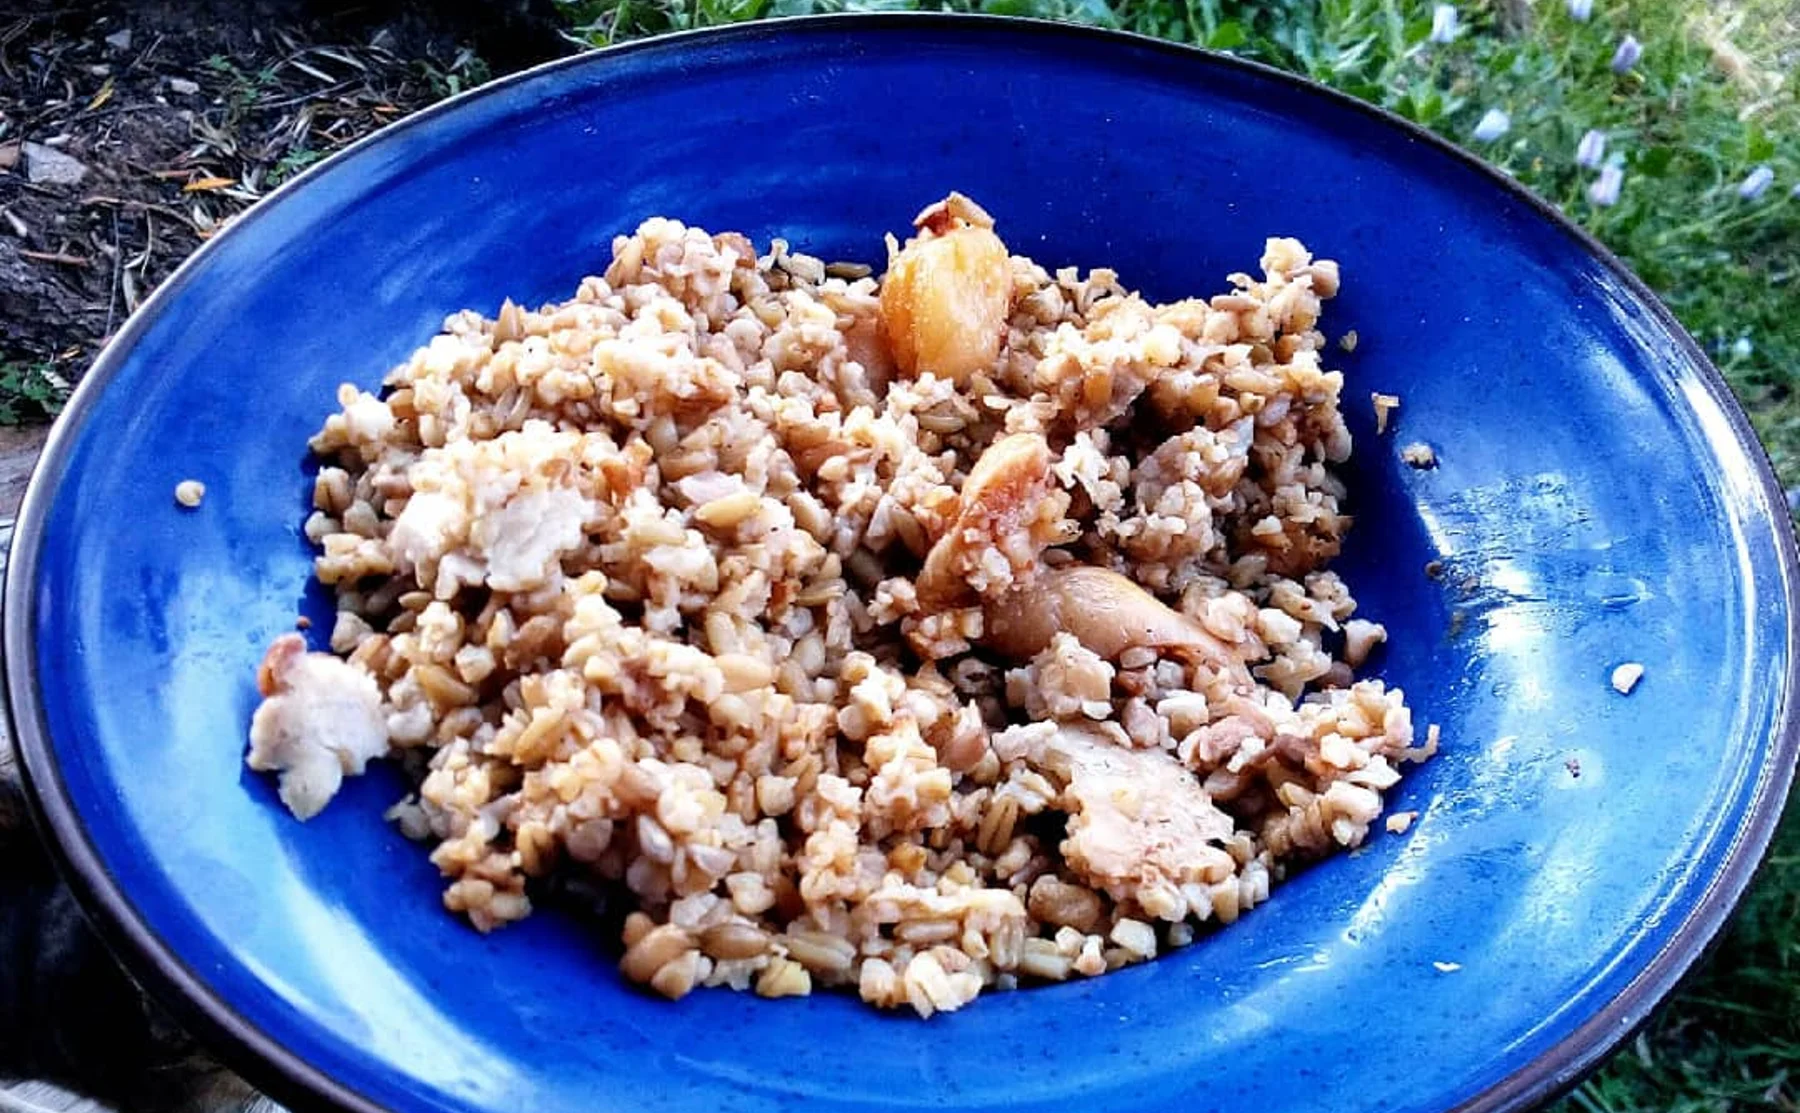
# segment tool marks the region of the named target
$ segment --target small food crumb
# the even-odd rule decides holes
[[[1444,571],[1443,561],[1434,559],[1426,563],[1424,567],[1424,572],[1427,577],[1434,579],[1440,578]]]
[[[1386,818],[1385,824],[1387,831],[1395,835],[1403,834],[1410,828],[1418,816],[1418,811],[1403,811],[1392,814]]]
[[[1390,414],[1400,406],[1401,402],[1400,398],[1396,395],[1373,392],[1371,397],[1376,419],[1376,435],[1384,434],[1389,424]]]
[[[1422,760],[1436,754],[1439,750],[1441,738],[1441,730],[1439,724],[1433,723],[1428,725],[1426,736],[1426,741],[1423,746],[1418,748]]]
[[[1428,444],[1421,442],[1415,442],[1404,447],[1401,452],[1402,460],[1413,468],[1422,470],[1434,468],[1439,464],[1434,451]]]
[[[301,615],[296,618],[295,624],[296,628],[303,630],[309,629],[313,626],[310,618],[304,615]]]
[[[205,494],[205,485],[197,480],[188,479],[178,483],[174,492],[175,499],[181,506],[192,509],[200,506]]]
[[[1358,333],[1353,329],[1346,332],[1340,339],[1339,344],[1343,351],[1348,352],[1346,353],[1355,351],[1359,341]]]
[[[1577,779],[1581,776],[1581,764],[1578,757],[1572,756],[1565,760],[1565,767],[1572,778]]]
[[[1435,969],[1442,973],[1450,973],[1462,969],[1461,963],[1438,961],[1434,961],[1432,964]]]
[[[1645,672],[1644,666],[1636,662],[1626,662],[1616,667],[1611,674],[1611,686],[1622,695],[1628,694],[1635,688]]]

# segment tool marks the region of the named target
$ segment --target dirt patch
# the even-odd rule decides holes
[[[333,150],[442,97],[503,72],[569,51],[552,0],[333,3],[326,0],[24,0],[23,9],[0,17],[0,422],[13,423],[53,409],[65,384],[75,381],[125,318],[191,251],[277,185]]]

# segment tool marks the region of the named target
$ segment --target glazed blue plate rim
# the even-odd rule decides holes
[[[5,706],[35,822],[81,905],[112,949],[157,998],[234,1068],[289,1107],[378,1111],[381,1107],[289,1051],[237,1012],[152,931],[100,859],[62,777],[47,728],[33,643],[36,573],[46,523],[79,430],[135,343],[211,257],[218,241],[233,236],[341,161],[482,98],[553,72],[603,65],[624,54],[766,40],[799,29],[875,31],[926,26],[991,29],[1153,50],[1185,59],[1199,76],[1209,68],[1247,72],[1365,115],[1460,163],[1529,208],[1575,242],[1638,299],[1697,372],[1698,382],[1727,418],[1735,447],[1754,463],[1767,506],[1785,506],[1785,498],[1752,427],[1720,373],[1657,296],[1609,250],[1523,186],[1469,153],[1392,113],[1297,76],[1233,56],[1123,32],[1025,18],[937,13],[865,13],[792,18],[703,29],[641,40],[546,63],[440,102],[350,146],[286,184],[191,256],[126,324],[98,357],[52,431],[27,490],[16,524],[4,593]],[[1538,1057],[1456,1107],[1456,1113],[1491,1113],[1531,1108],[1572,1086],[1640,1026],[1715,940],[1742,898],[1775,833],[1800,754],[1800,715],[1792,695],[1800,685],[1800,659],[1792,655],[1769,753],[1748,796],[1746,817],[1718,873],[1669,938],[1620,995]],[[1776,530],[1776,555],[1782,584],[1800,583],[1800,560],[1792,530]],[[1800,644],[1800,614],[1790,609],[1786,641]]]

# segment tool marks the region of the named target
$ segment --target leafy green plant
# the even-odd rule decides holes
[[[207,70],[224,82],[223,100],[228,121],[240,119],[251,111],[266,96],[279,87],[279,81],[272,67],[253,71],[246,71],[224,55],[214,55],[207,58],[203,64]]]
[[[325,157],[325,151],[303,146],[291,150],[282,155],[270,170],[265,179],[266,185],[271,188],[279,185],[314,163]]]
[[[439,99],[457,94],[485,83],[493,76],[486,62],[470,50],[463,50],[447,66],[432,58],[419,59],[414,64],[415,69],[423,79],[434,97]]]
[[[60,412],[68,397],[70,386],[50,362],[19,362],[0,363],[0,426],[14,426],[52,418]]]

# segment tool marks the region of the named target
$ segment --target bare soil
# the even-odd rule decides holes
[[[562,34],[552,0],[175,0],[15,0],[0,17],[0,367],[73,382],[132,310],[195,248],[275,186],[325,154],[441,97],[500,73],[575,49]],[[44,177],[58,154],[76,160],[79,180]]]

